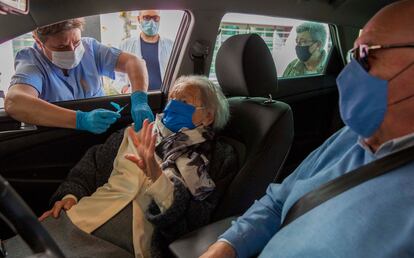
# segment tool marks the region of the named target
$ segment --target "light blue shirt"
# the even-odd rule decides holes
[[[365,182],[323,203],[280,230],[280,226],[290,208],[299,198],[323,184],[347,172],[398,150],[414,145],[414,133],[385,143],[374,154],[364,145],[358,136],[347,127],[345,127],[327,140],[324,144],[309,155],[295,171],[280,184],[271,184],[268,188],[265,196],[259,200],[220,237],[229,242],[236,250],[238,257],[248,257],[261,252],[260,257],[281,257],[285,258],[298,257],[364,257],[414,257],[414,161],[386,174]]]
[[[26,84],[31,86],[37,90],[41,99],[52,102],[79,99],[102,96],[104,95],[101,76],[107,76],[113,79],[115,75],[115,69],[117,61],[121,51],[115,48],[111,48],[104,45],[92,38],[82,38],[82,42],[85,49],[85,52],[79,65],[72,69],[68,70],[68,76],[65,76],[62,69],[53,64],[42,52],[35,44],[33,47],[26,48],[18,52],[15,59],[15,68],[16,72],[13,76],[11,80],[10,86],[17,84]]]

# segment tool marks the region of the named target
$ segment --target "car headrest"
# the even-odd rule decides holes
[[[241,35],[236,35],[229,38],[222,44],[217,54],[215,68],[216,66],[216,75],[219,83],[224,93],[228,96],[266,97],[270,94],[276,95],[277,89],[277,73],[273,59],[269,49],[263,39],[258,34],[245,34]]]

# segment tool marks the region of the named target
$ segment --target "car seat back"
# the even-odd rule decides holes
[[[293,138],[293,118],[291,108],[285,103],[273,100],[268,96],[274,95],[277,90],[277,74],[273,59],[267,46],[261,37],[255,34],[233,36],[226,40],[218,51],[216,62],[216,73],[219,84],[228,98],[230,109],[230,120],[220,135],[226,139],[235,148],[240,160],[240,169],[228,187],[213,215],[213,221],[244,212],[255,200],[263,196],[268,185],[274,180],[281,168],[289,151]]]

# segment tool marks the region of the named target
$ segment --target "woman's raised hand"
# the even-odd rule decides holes
[[[162,173],[160,166],[155,159],[155,144],[157,135],[153,134],[153,130],[154,122],[150,123],[148,119],[145,119],[142,128],[137,134],[132,127],[127,128],[128,133],[131,138],[134,145],[137,151],[138,155],[130,154],[126,154],[125,158],[131,161],[144,171],[144,172],[154,183]]]

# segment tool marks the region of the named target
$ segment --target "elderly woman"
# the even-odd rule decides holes
[[[216,139],[214,131],[223,127],[229,118],[228,103],[221,90],[205,77],[197,76],[186,76],[178,79],[169,95],[169,101],[162,114],[157,114],[155,122],[144,121],[142,129],[137,133],[131,128],[110,137],[105,144],[89,150],[52,197],[54,207],[41,216],[40,221],[51,215],[56,218],[62,209],[66,210],[67,215],[74,225],[83,230],[117,245],[135,254],[135,257],[165,257],[165,250],[170,242],[180,236],[209,222],[210,216],[225,188],[232,178],[237,168],[237,159],[232,147]]]

